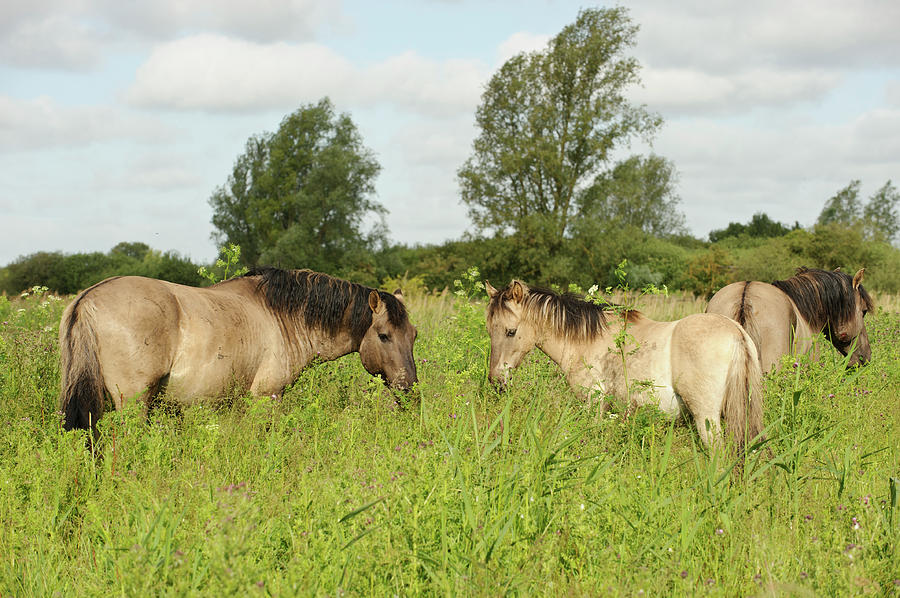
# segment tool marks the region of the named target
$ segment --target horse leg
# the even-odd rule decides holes
[[[721,444],[722,434],[720,416],[714,409],[707,411],[701,411],[694,414],[695,424],[702,442],[706,447],[711,449],[716,448]]]
[[[150,409],[155,403],[158,397],[164,389],[168,375],[149,377],[132,377],[126,376],[120,377],[105,375],[105,381],[106,387],[113,400],[114,406],[117,411],[123,409],[130,401],[137,400],[143,402],[143,410],[145,417]]]

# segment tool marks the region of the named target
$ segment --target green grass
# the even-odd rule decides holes
[[[728,463],[706,456],[691,426],[669,422],[653,409],[603,416],[575,401],[558,369],[537,352],[515,374],[506,394],[498,396],[486,382],[488,344],[482,307],[451,297],[411,296],[411,312],[418,329],[419,403],[392,394],[365,373],[356,355],[308,368],[281,400],[238,396],[222,403],[177,410],[157,409],[146,422],[138,405],[104,416],[96,443],[83,433],[62,433],[59,423],[56,329],[63,304],[41,296],[0,302],[0,579],[0,596],[170,595],[666,595],[900,595],[900,314],[881,312],[869,322],[874,363],[849,374],[832,349],[816,365],[801,357],[767,380],[765,416],[769,443],[748,458],[743,480],[727,475]]]

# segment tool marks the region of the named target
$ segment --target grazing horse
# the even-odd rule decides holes
[[[838,270],[831,271],[801,267],[793,277],[770,284],[756,281],[735,282],[722,288],[710,299],[706,311],[727,316],[741,324],[755,341],[764,374],[776,368],[785,354],[810,352],[816,344],[815,340],[821,332],[845,357],[853,346],[848,365],[866,364],[872,356],[863,317],[874,307],[873,300],[861,284],[865,270],[861,269],[852,277]]]
[[[365,369],[401,391],[418,382],[412,348],[417,332],[409,319],[399,290],[391,294],[307,270],[261,268],[207,288],[196,288],[148,278],[130,276],[109,278],[80,293],[64,311],[60,325],[61,377],[61,404],[65,429],[93,427],[103,412],[107,395],[120,410],[126,399],[141,394],[146,404],[162,392],[186,405],[202,398],[220,397],[236,385],[258,395],[280,394],[314,358],[331,360],[358,350]]]
[[[692,416],[701,439],[707,447],[721,437],[720,419],[722,414],[740,453],[746,442],[756,437],[762,430],[761,371],[753,342],[744,330],[731,319],[711,314],[695,314],[673,322],[656,322],[633,310],[614,313],[569,294],[562,295],[514,280],[504,289],[499,291],[486,282],[490,301],[487,308],[487,326],[491,341],[489,380],[503,388],[510,373],[534,347],[539,348],[563,369],[572,388],[583,397],[597,391],[601,396],[609,394],[633,404],[654,404],[671,418],[688,411]]]

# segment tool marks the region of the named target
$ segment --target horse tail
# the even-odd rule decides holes
[[[723,407],[724,417],[729,433],[736,445],[740,459],[743,459],[746,443],[759,436],[763,428],[763,378],[760,364],[754,343],[747,331],[740,328],[741,337],[735,345],[727,379]]]
[[[61,384],[60,409],[64,416],[63,426],[65,430],[94,428],[104,409],[105,390],[99,358],[97,337],[87,309],[80,304],[90,288],[79,295],[66,310],[60,324],[60,366]]]
[[[726,314],[741,325],[753,341],[758,358],[762,354],[761,335],[755,313],[755,309],[748,295],[748,291],[751,283],[750,281],[745,281],[740,302],[734,304],[734,314]]]

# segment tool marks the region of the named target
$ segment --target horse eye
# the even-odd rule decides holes
[[[507,337],[513,337],[516,335],[517,329],[507,329],[506,333]]]
[[[390,339],[389,335],[383,333],[379,333],[379,335],[378,335],[380,340],[385,343],[389,341]]]

